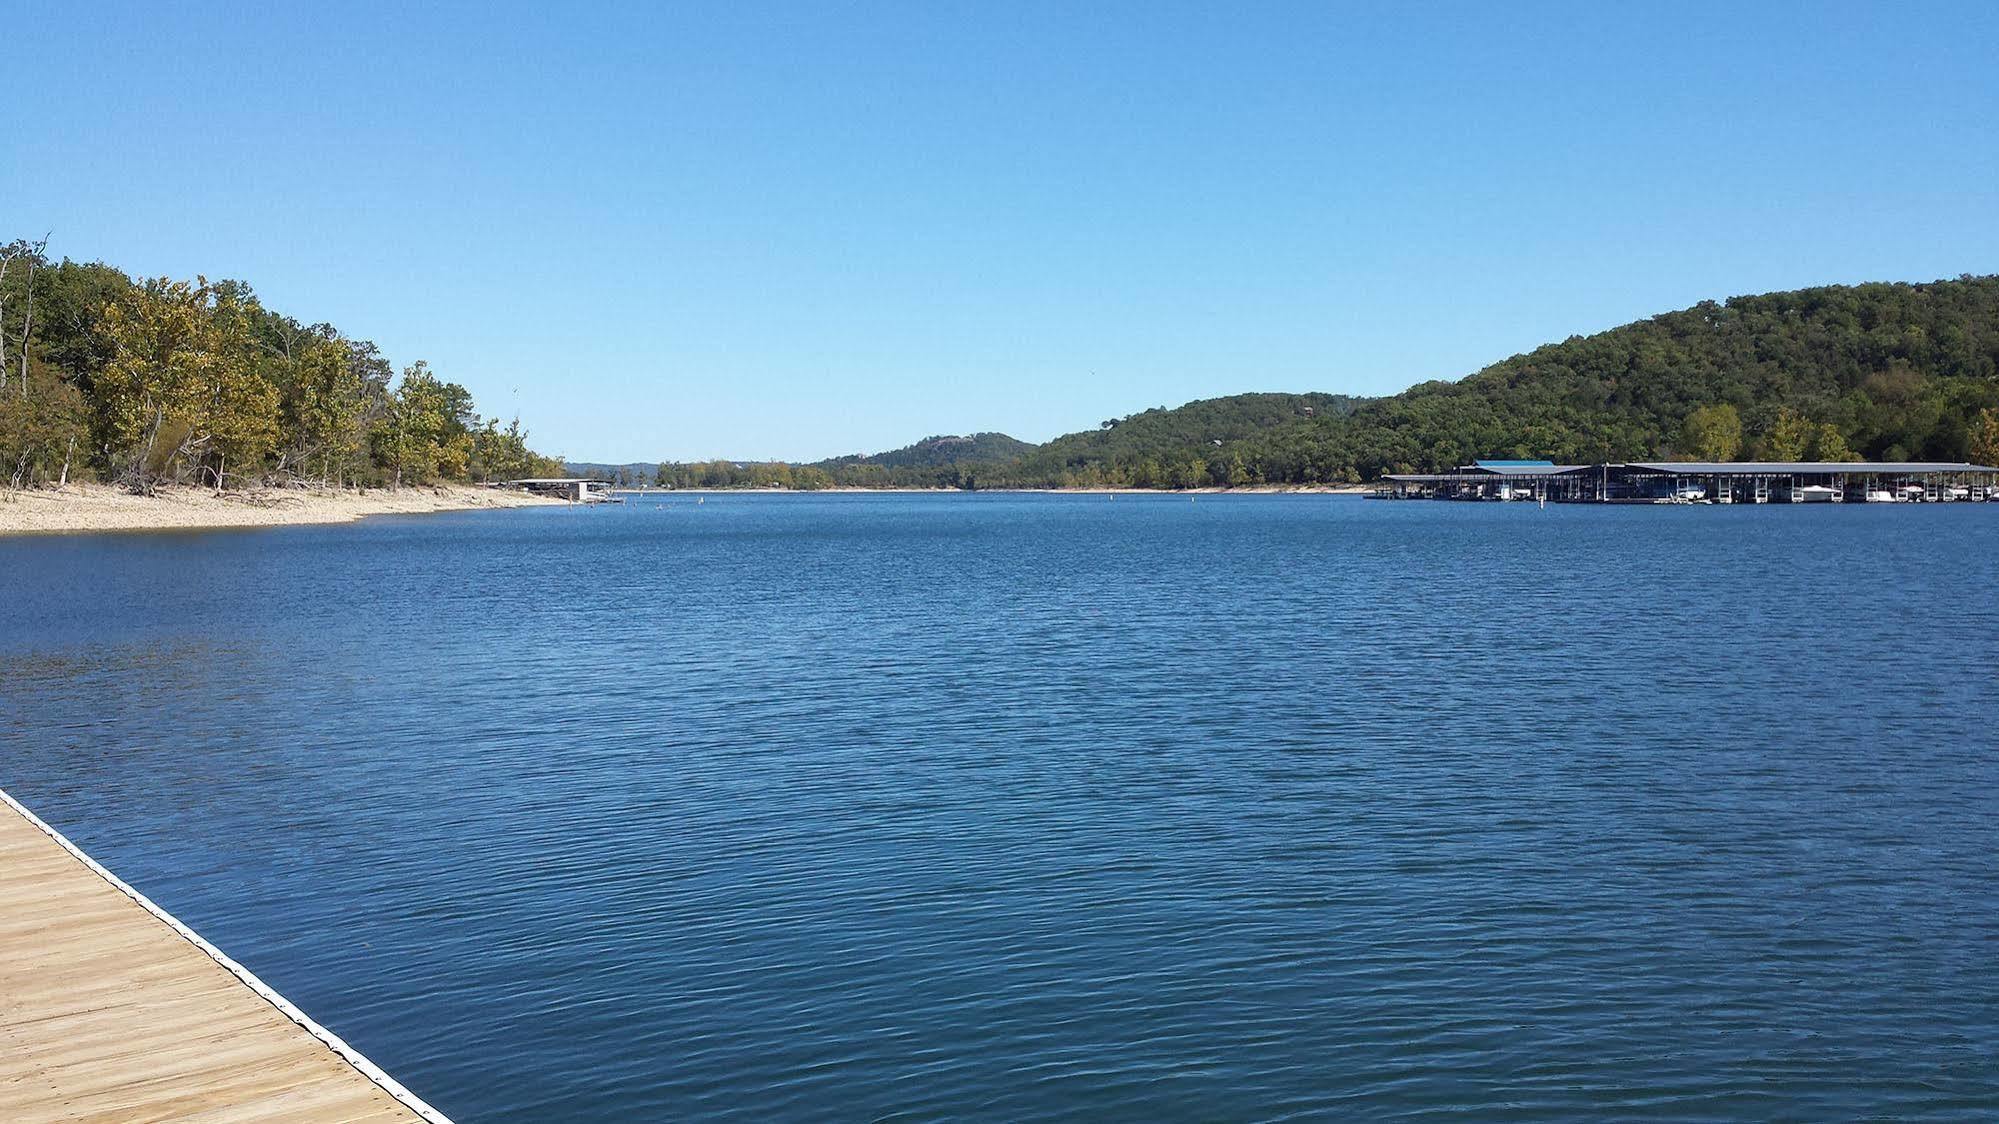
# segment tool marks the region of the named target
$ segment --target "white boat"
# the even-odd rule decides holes
[[[1707,499],[1706,488],[1696,485],[1678,488],[1675,492],[1673,498],[1680,502],[1696,502]]]
[[[1896,502],[1896,497],[1893,492],[1885,489],[1867,489],[1865,496],[1865,502],[1872,503],[1889,503]]]
[[[1952,486],[1944,491],[1944,498],[1949,501],[1961,501],[1970,499],[1970,490],[1968,486]]]
[[[1838,496],[1838,491],[1832,487],[1820,485],[1811,485],[1792,489],[1792,502],[1831,502]]]
[[[1897,489],[1898,501],[1903,502],[1921,502],[1925,496],[1925,490],[1922,485],[1914,484],[1906,484]]]

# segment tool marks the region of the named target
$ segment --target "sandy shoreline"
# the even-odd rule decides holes
[[[327,488],[267,489],[216,494],[206,488],[169,488],[150,498],[107,485],[74,483],[61,489],[0,490],[0,535],[190,530],[344,523],[379,514],[412,514],[559,504],[563,501],[464,485],[360,490]],[[999,491],[1046,493],[1159,495],[1248,493],[1263,494],[1342,494],[1366,490],[1351,486],[1248,486],[1231,489],[1203,487],[1182,492],[1115,488],[1042,489],[993,489]],[[647,493],[659,496],[677,494],[702,495],[761,494],[782,489],[683,489]],[[927,492],[933,489],[830,488],[820,493],[888,493]],[[959,489],[934,489],[955,494]]]
[[[468,486],[409,487],[398,490],[272,489],[216,494],[207,489],[174,487],[149,498],[106,485],[73,484],[61,489],[0,490],[0,535],[208,529],[344,523],[379,514],[409,514],[558,504],[562,501]]]

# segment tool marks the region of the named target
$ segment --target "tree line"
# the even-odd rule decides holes
[[[659,464],[647,482],[671,487],[1217,487],[1364,482],[1389,472],[1436,471],[1483,457],[1544,457],[1566,463],[1629,460],[1999,460],[1999,276],[1968,277],[1931,283],[1831,286],[1710,302],[1512,357],[1456,382],[1432,382],[1377,400],[1325,394],[1246,394],[1142,411],[1036,446],[998,434],[929,438],[899,451],[803,464],[725,461]],[[48,259],[45,243],[17,240],[0,247],[0,470],[14,488],[91,477],[149,491],[164,483],[382,485],[562,475],[561,462],[532,452],[519,422],[482,416],[468,391],[416,361],[398,372],[373,343],[272,311],[241,281],[136,280],[109,265]]]
[[[1565,463],[1690,460],[1918,460],[1999,464],[1999,276],[1967,276],[1933,283],[1829,286],[1708,302],[1506,359],[1456,382],[1432,382],[1377,400],[1325,395],[1246,394],[1145,411],[1005,457],[888,465],[857,457],[819,463],[836,484],[970,488],[1123,486],[1149,488],[1366,482],[1385,473],[1439,471],[1482,458],[1545,458]],[[676,482],[690,478],[682,466],[661,466]]]
[[[922,488],[1088,487],[1117,486],[1168,488],[1236,486],[1260,482],[1239,453],[1242,443],[1292,423],[1345,416],[1367,399],[1331,394],[1252,393],[1194,402],[1175,408],[1157,407],[1100,423],[1094,430],[1065,436],[1037,446],[997,433],[931,436],[903,448],[869,456],[853,455],[793,466],[730,462],[659,464],[654,482],[668,487],[817,487]],[[787,468],[797,484],[782,484],[780,469]]]
[[[45,242],[14,241],[0,248],[0,469],[14,488],[96,478],[148,492],[171,483],[222,487],[312,483],[330,486],[381,486],[561,475],[561,461],[532,452],[520,423],[482,416],[465,386],[441,378],[420,360],[397,371],[373,343],[346,336],[326,322],[307,324],[264,307],[249,285],[236,281],[134,279],[107,264],[49,260]]]

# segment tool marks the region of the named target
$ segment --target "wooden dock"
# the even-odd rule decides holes
[[[449,1122],[243,969],[93,861],[0,791],[0,1122],[150,1121]]]

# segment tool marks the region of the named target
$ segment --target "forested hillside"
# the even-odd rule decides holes
[[[818,462],[819,467],[834,470],[864,466],[876,466],[886,469],[911,468],[930,468],[967,462],[988,462],[1012,460],[1033,450],[1035,446],[1002,433],[982,432],[966,436],[948,435],[932,436],[908,446],[880,454],[845,456]]]
[[[1244,394],[1143,411],[1035,447],[998,433],[932,437],[888,453],[801,464],[726,461],[656,466],[647,481],[674,487],[1197,487],[1368,481],[1385,472],[1442,469],[1481,457],[1543,457],[1566,462],[1641,459],[1999,460],[1999,276],[1924,283],[1833,286],[1710,302],[1512,357],[1457,382],[1431,382],[1380,400],[1328,394]],[[373,345],[266,310],[242,283],[135,282],[109,266],[46,261],[37,248],[15,242],[0,259],[0,462],[16,486],[86,473],[147,489],[163,479],[229,484],[272,479],[383,483],[560,473],[561,465],[530,453],[519,427],[480,417],[465,390],[415,362],[398,377]],[[637,482],[632,466],[589,466]]]
[[[974,487],[985,466],[1008,462],[1037,447],[1000,433],[983,432],[965,436],[949,435],[931,436],[908,446],[880,454],[842,456],[808,464],[728,461],[662,463],[643,476],[626,472],[627,466],[572,464],[570,468],[622,482],[645,483],[677,488],[787,488],[807,491],[835,486],[905,488]]]
[[[1999,395],[1999,276],[1932,283],[1826,287],[1711,302],[1510,358],[1456,383],[1430,383],[1368,405],[1341,422],[1293,427],[1244,451],[1268,480],[1367,479],[1386,471],[1442,468],[1482,456],[1534,456],[1569,462],[1629,459],[1990,459]]]
[[[1177,488],[1249,484],[1264,479],[1243,453],[1271,437],[1302,426],[1338,423],[1370,400],[1335,394],[1251,393],[1197,401],[1172,409],[1160,407],[1101,423],[1097,429],[1061,436],[986,477],[988,485],[1010,480],[1033,486],[1123,486]]]
[[[620,464],[596,462],[564,461],[562,475],[607,481],[620,486],[650,485],[655,483],[657,466],[650,462],[635,462]]]
[[[1038,447],[1000,434],[932,438],[893,452],[870,457],[841,458],[816,464],[840,486],[992,488],[1016,486],[1057,487],[1119,485],[1168,488],[1251,483],[1250,470],[1231,453],[1242,443],[1291,425],[1346,415],[1367,400],[1332,394],[1251,393],[1198,401],[1172,409],[1158,407],[1100,423],[1097,429],[1064,436]]]
[[[727,462],[659,466],[656,479],[671,486],[825,487],[829,485],[968,488],[1118,486],[1162,488],[1364,482],[1388,472],[1438,470],[1486,457],[1527,457],[1569,462],[1663,459],[1924,460],[1999,462],[1999,275],[1926,283],[1823,287],[1710,302],[1512,357],[1456,382],[1427,382],[1391,397],[1370,399],[1328,394],[1244,394],[1143,411],[1032,447],[997,434],[930,439],[888,454],[837,458],[811,465]]]
[[[243,282],[136,280],[109,265],[49,260],[42,245],[18,241],[0,247],[0,473],[14,487],[93,477],[148,491],[167,481],[229,487],[276,482],[383,485],[556,474],[560,464],[529,451],[521,425],[481,417],[465,387],[438,377],[420,360],[397,372],[374,344],[269,310]]]
[[[1323,396],[1297,396],[1295,401],[1320,403],[1311,413],[1265,408],[1292,396],[1239,396],[1137,415],[1106,427],[1057,439],[1012,463],[980,472],[978,486],[1296,484],[1367,481],[1385,472],[1436,470],[1483,457],[1544,457],[1565,462],[1640,459],[1927,459],[1992,463],[1999,458],[1999,277],[1986,276],[1931,283],[1833,286],[1710,302],[1506,359],[1458,382],[1428,382],[1392,397],[1325,404]]]

